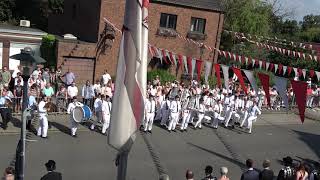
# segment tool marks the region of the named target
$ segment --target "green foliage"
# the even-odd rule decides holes
[[[274,84],[274,79],[275,75],[271,72],[260,69],[254,69],[253,72],[254,72],[254,76],[256,80],[258,86],[261,86],[261,83],[259,78],[258,77],[258,73],[263,73],[269,75],[269,86],[272,86],[270,87],[274,86],[275,82]]]
[[[169,72],[170,71],[159,69],[155,70],[153,70],[148,72],[147,75],[147,80],[150,81],[154,80],[158,74],[159,78],[160,76],[160,80],[162,84],[166,82],[171,82],[177,79],[176,78],[176,77]]]
[[[14,10],[16,5],[15,0],[1,0],[0,3],[0,22],[8,22],[14,19]]]
[[[299,35],[302,40],[308,42],[315,42],[320,43],[320,27],[316,28],[315,27],[308,29],[300,33]]]
[[[42,38],[42,41],[40,49],[41,53],[41,57],[45,59],[47,61],[46,64],[47,67],[56,67],[56,48],[56,39],[54,35],[48,34]]]
[[[213,76],[209,76],[208,79],[208,84],[210,88],[214,88],[217,84],[217,80],[215,75]],[[202,75],[200,80],[202,84],[205,84],[205,76]]]
[[[312,28],[320,28],[320,15],[315,15],[312,14],[304,16],[302,24],[302,29],[305,30]]]
[[[259,35],[266,35],[269,31],[270,28],[269,23],[269,19],[272,12],[272,7],[268,4],[263,1],[259,0],[224,0],[223,2],[226,12],[226,18],[225,27],[230,30],[247,33]]]

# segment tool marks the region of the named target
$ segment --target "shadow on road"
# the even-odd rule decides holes
[[[293,130],[293,132],[294,132],[299,135],[299,139],[305,143],[307,145],[308,145],[311,150],[319,157],[320,157],[320,135],[314,134],[309,133],[300,131]]]
[[[230,158],[224,155],[213,151],[200,146],[196,145],[192,143],[188,142],[187,144],[191,146],[195,147],[209,153],[221,158],[234,164],[238,166],[242,169],[245,169],[246,167],[247,166],[243,163],[232,158]]]
[[[55,122],[50,122],[51,125],[56,128],[60,131],[68,135],[70,135],[71,134],[69,128],[59,123]]]

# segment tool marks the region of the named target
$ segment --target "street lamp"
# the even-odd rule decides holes
[[[19,180],[24,180],[25,159],[26,145],[26,133],[27,117],[30,116],[30,110],[31,109],[27,108],[28,102],[28,97],[27,93],[28,89],[28,79],[34,68],[37,63],[45,63],[46,61],[40,57],[35,55],[30,47],[26,47],[23,49],[21,49],[21,53],[10,56],[11,60],[12,59],[20,60],[20,65],[22,72],[22,77],[24,82],[23,91],[23,96],[22,113],[21,120],[22,122],[20,138],[16,151],[16,159],[15,166],[17,178]]]

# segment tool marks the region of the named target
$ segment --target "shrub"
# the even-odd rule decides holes
[[[158,74],[159,78],[160,76],[160,80],[162,84],[165,82],[169,82],[169,81],[171,82],[177,79],[176,78],[174,75],[170,74],[169,70],[156,69],[158,70],[153,70],[148,72],[147,75],[147,80],[150,81],[154,80]]]

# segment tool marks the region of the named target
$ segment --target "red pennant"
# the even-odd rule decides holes
[[[242,56],[241,59],[241,63],[244,64],[245,64],[245,56]]]
[[[241,86],[245,93],[247,94],[248,92],[247,91],[247,87],[245,85],[241,70],[238,68],[232,67],[232,68],[234,72],[238,78]]]
[[[266,62],[265,61],[261,61],[264,62],[262,64],[262,68],[265,69],[266,67]]]
[[[300,118],[302,123],[304,122],[306,100],[307,90],[307,83],[301,81],[297,81],[291,80],[291,82],[294,94],[296,95],[296,101],[298,106]]]
[[[301,77],[302,75],[302,69],[298,68],[298,77]]]
[[[217,83],[219,87],[221,87],[221,83],[220,70],[220,65],[218,64],[214,64],[215,71],[217,79]]]
[[[283,65],[281,64],[278,65],[278,70],[279,74],[282,74]]]
[[[200,60],[196,60],[196,66],[197,70],[198,82],[200,82],[201,76],[201,72],[202,62],[204,62]]]
[[[149,48],[148,46],[149,52],[152,58],[153,57],[155,56],[154,53],[152,46],[149,46]]]
[[[275,64],[271,63],[270,64],[269,70],[272,71],[273,71],[274,67],[274,65]]]
[[[192,71],[192,58],[191,57],[187,57],[187,61],[188,69],[189,74],[193,74],[191,73]]]
[[[258,76],[261,83],[265,92],[267,99],[268,106],[270,107],[270,99],[269,84],[269,75],[262,73],[258,73]]]
[[[313,70],[309,70],[309,75],[312,79],[314,77],[315,73],[315,71]]]
[[[290,75],[292,71],[292,67],[290,66],[287,67],[288,77]]]
[[[180,65],[181,69],[183,69],[182,66],[183,68],[182,63],[183,59],[182,55],[179,54],[178,57],[179,67]]]

